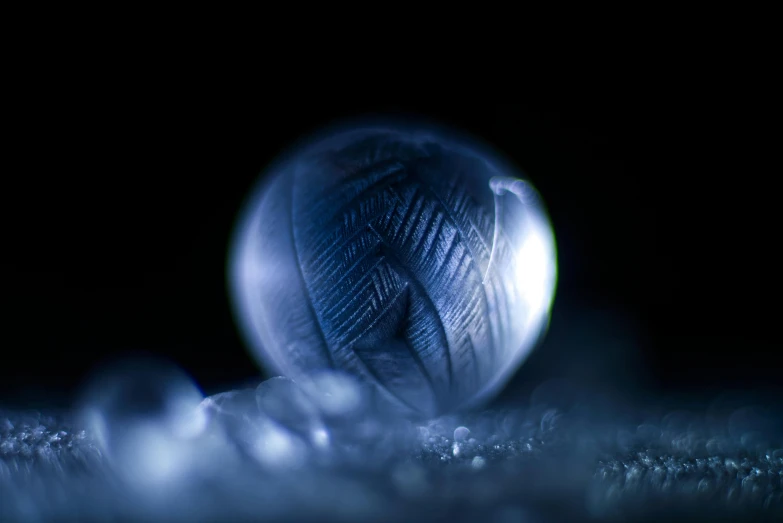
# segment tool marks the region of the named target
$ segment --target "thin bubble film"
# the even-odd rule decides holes
[[[202,420],[199,431],[174,431],[160,409],[132,416],[104,416],[120,427],[104,427],[108,434],[119,428],[139,439],[138,445],[126,445],[120,454],[109,453],[106,442],[81,425],[79,413],[49,416],[35,413],[6,412],[0,415],[0,520],[48,520],[297,521],[577,521],[660,520],[685,517],[702,521],[783,517],[783,433],[775,413],[746,401],[721,398],[694,410],[632,408],[560,382],[543,383],[530,397],[509,407],[425,420],[380,418],[364,401],[360,386],[342,376],[323,377],[303,385],[285,378],[274,378],[252,388],[229,391],[207,397],[193,408],[193,419]],[[189,388],[182,386],[155,389],[177,395]],[[143,462],[128,474],[134,456]],[[192,419],[177,411],[177,419]]]

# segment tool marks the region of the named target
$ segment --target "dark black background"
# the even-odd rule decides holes
[[[651,86],[630,92],[587,92],[583,86],[565,87],[544,97],[520,93],[507,97],[449,90],[436,96],[383,95],[365,87],[348,92],[300,84],[265,86],[195,74],[187,77],[145,72],[128,74],[45,76],[23,97],[6,98],[5,162],[0,190],[2,218],[0,405],[66,404],[95,364],[125,352],[142,350],[167,357],[183,367],[208,392],[259,376],[233,324],[225,282],[225,267],[230,231],[244,197],[268,162],[293,141],[337,119],[370,113],[419,114],[471,132],[493,145],[527,173],[547,201],[559,244],[559,284],[549,336],[512,383],[510,391],[559,374],[660,392],[716,391],[778,384],[783,371],[777,340],[779,285],[777,168],[762,160],[775,144],[767,132],[763,105],[730,93],[661,91]]]

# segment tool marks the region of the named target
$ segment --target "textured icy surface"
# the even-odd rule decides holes
[[[98,438],[69,417],[13,412],[0,413],[0,520],[170,520],[193,521],[237,520],[314,521],[571,521],[660,520],[673,517],[705,520],[776,518],[783,516],[783,447],[774,413],[734,402],[716,402],[704,410],[645,412],[627,409],[579,393],[563,394],[563,383],[547,383],[516,407],[452,416],[424,422],[376,419],[357,388],[340,376],[323,376],[304,387],[283,378],[270,379],[256,388],[232,391],[205,398],[186,421],[190,431],[182,432],[160,413],[129,417],[105,415],[115,425],[103,426]],[[137,445],[112,447],[112,432],[130,434]]]
[[[529,354],[548,321],[557,274],[554,237],[540,197],[521,172],[472,138],[424,123],[369,122],[326,130],[277,159],[247,202],[233,241],[230,272],[233,306],[248,345],[265,367],[294,378],[318,368],[338,368],[374,385],[390,409],[434,416],[494,395]]]

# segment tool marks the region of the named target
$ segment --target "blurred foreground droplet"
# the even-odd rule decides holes
[[[583,406],[571,409],[554,387],[539,389],[528,405],[441,417],[424,422],[385,417],[372,407],[343,417],[327,415],[296,381],[273,379],[263,386],[217,394],[192,407],[200,396],[190,381],[172,366],[114,366],[94,380],[81,410],[89,428],[34,413],[0,413],[0,521],[157,521],[429,521],[434,514],[453,521],[492,521],[497,508],[522,507],[556,521],[681,520],[699,513],[703,521],[756,519],[779,521],[783,508],[783,432],[773,429],[780,410],[733,401],[709,413],[660,407],[638,411],[627,419],[624,409],[607,418],[602,400],[583,393],[569,395]],[[99,438],[101,453],[94,451]]]
[[[313,374],[301,381],[302,388],[324,415],[329,416],[341,417],[361,414],[363,409],[366,405],[359,385],[356,379],[342,372],[322,371]]]
[[[81,402],[80,415],[115,470],[128,481],[142,485],[157,484],[162,481],[172,480],[185,472],[192,459],[188,443],[202,432],[206,424],[204,413],[198,407],[202,399],[202,394],[185,373],[172,365],[148,357],[116,362],[100,370],[86,388]]]
[[[316,406],[297,384],[285,377],[276,377],[265,381],[256,388],[256,400],[258,408],[266,415],[291,430],[304,434],[309,434],[321,428],[319,412]]]
[[[290,380],[274,378],[263,383],[257,388],[231,391],[206,398],[200,408],[207,414],[212,430],[225,437],[242,455],[255,461],[265,469],[297,468],[304,462],[308,453],[308,446],[302,438],[321,429],[313,410],[308,407],[305,399]]]

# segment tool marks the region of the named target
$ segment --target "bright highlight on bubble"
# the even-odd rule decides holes
[[[522,299],[526,301],[528,310],[533,311],[529,316],[533,321],[542,319],[542,315],[535,312],[549,310],[552,298],[551,289],[553,288],[556,276],[556,266],[554,256],[554,247],[551,233],[546,226],[532,219],[528,228],[528,232],[517,253],[515,261],[516,268],[515,275]]]

